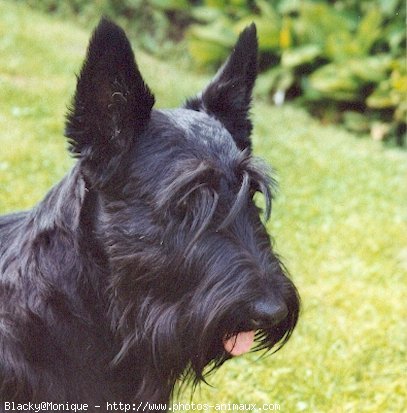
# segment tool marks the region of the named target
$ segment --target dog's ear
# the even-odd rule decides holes
[[[241,149],[251,149],[251,143],[250,136],[252,128],[252,124],[249,117],[249,113],[252,93],[257,74],[257,59],[258,45],[255,25],[253,23],[241,33],[232,53],[211,82],[201,94],[194,98],[188,100],[185,105],[186,108],[198,111],[204,111],[220,120],[232,135],[237,145]]]
[[[67,117],[65,134],[69,139],[71,152],[77,157],[81,159],[87,170],[101,181],[106,181],[120,165],[122,156],[127,153],[137,136],[142,132],[148,121],[154,101],[154,97],[143,80],[135,62],[131,46],[123,30],[109,20],[102,18],[94,32],[89,44],[86,58],[77,81],[77,87],[73,102]]]

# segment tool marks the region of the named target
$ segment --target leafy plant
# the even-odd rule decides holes
[[[185,39],[185,46],[197,66],[212,68],[224,60],[240,31],[251,22],[256,22],[259,40],[260,60],[260,73],[257,91],[274,99],[274,103],[281,104],[286,100],[295,98],[313,113],[326,121],[343,121],[346,127],[357,132],[370,132],[375,139],[395,138],[402,145],[406,138],[407,97],[406,42],[406,8],[403,0],[159,0],[98,0],[91,2],[84,0],[20,0],[49,12],[65,14],[77,14],[85,20],[97,19],[102,13],[111,16],[128,26],[127,30],[135,33],[138,41],[144,48],[157,55],[174,57],[175,49],[185,51],[183,47],[174,48],[173,43]]]
[[[275,102],[282,103],[283,99],[301,97],[300,101],[314,113],[327,120],[342,120],[348,128],[357,131],[368,131],[377,139],[394,136],[400,144],[405,140],[407,108],[407,78],[405,60],[405,10],[401,0],[376,0],[370,1],[338,0],[334,2],[306,0],[301,1],[289,0],[270,1],[259,0],[245,3],[238,11],[229,1],[225,9],[221,9],[219,2],[204,1],[203,9],[193,15],[198,20],[187,32],[187,40],[191,54],[199,66],[213,65],[224,58],[230,45],[230,38],[253,20],[257,25],[260,48],[262,73],[259,80],[259,91],[274,97]],[[367,118],[361,123],[362,115]]]

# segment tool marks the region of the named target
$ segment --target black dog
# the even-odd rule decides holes
[[[248,352],[255,338],[258,349],[271,349],[286,342],[296,325],[299,309],[299,295],[273,251],[252,196],[257,192],[264,193],[267,217],[271,207],[271,181],[262,163],[251,155],[250,135],[252,127],[248,114],[257,67],[257,42],[255,25],[248,27],[240,36],[232,54],[211,83],[198,97],[189,100],[182,109],[153,110],[154,98],[138,71],[130,45],[123,31],[103,18],[91,39],[86,60],[81,71],[73,104],[67,119],[66,133],[72,153],[79,159],[71,172],[31,211],[4,216],[0,220],[0,398],[4,409],[5,403],[47,402],[88,403],[90,411],[103,411],[107,402],[168,402],[177,379],[190,378],[195,384],[230,357]]]

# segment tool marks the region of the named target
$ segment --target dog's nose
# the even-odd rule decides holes
[[[286,305],[283,301],[265,300],[258,300],[254,305],[252,318],[255,324],[257,324],[259,328],[266,328],[274,326],[278,324],[285,319],[288,315],[288,309]]]

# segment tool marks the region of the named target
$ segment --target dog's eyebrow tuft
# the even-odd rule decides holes
[[[187,209],[193,211],[192,204],[197,201],[201,206],[205,205],[204,212],[192,218],[191,224],[196,234],[201,234],[212,221],[218,204],[221,199],[219,191],[219,183],[223,174],[221,169],[206,160],[195,158],[188,158],[178,162],[169,181],[159,193],[155,203],[161,211],[180,207],[184,205],[191,207]],[[268,165],[261,160],[252,156],[246,151],[242,151],[240,156],[235,162],[235,174],[240,183],[235,199],[226,216],[216,230],[224,229],[232,223],[247,204],[248,200],[252,193],[259,192],[263,194],[265,201],[264,220],[268,220],[270,216],[274,189],[276,185]]]
[[[179,201],[183,197],[184,199],[195,190],[204,186],[214,186],[216,182],[216,170],[210,163],[196,158],[195,158],[178,161],[172,175],[176,177],[169,182],[166,182],[164,187],[158,195],[157,202],[158,207],[162,208],[165,205],[175,200]]]
[[[272,205],[273,193],[277,186],[276,182],[273,178],[269,166],[260,159],[250,155],[247,150],[241,151],[241,157],[238,161],[236,168],[236,172],[239,177],[241,177],[241,185],[233,205],[229,213],[221,225],[220,229],[224,228],[232,222],[243,208],[251,191],[256,192],[261,192],[265,199],[265,207],[264,218],[266,221],[270,218]]]

